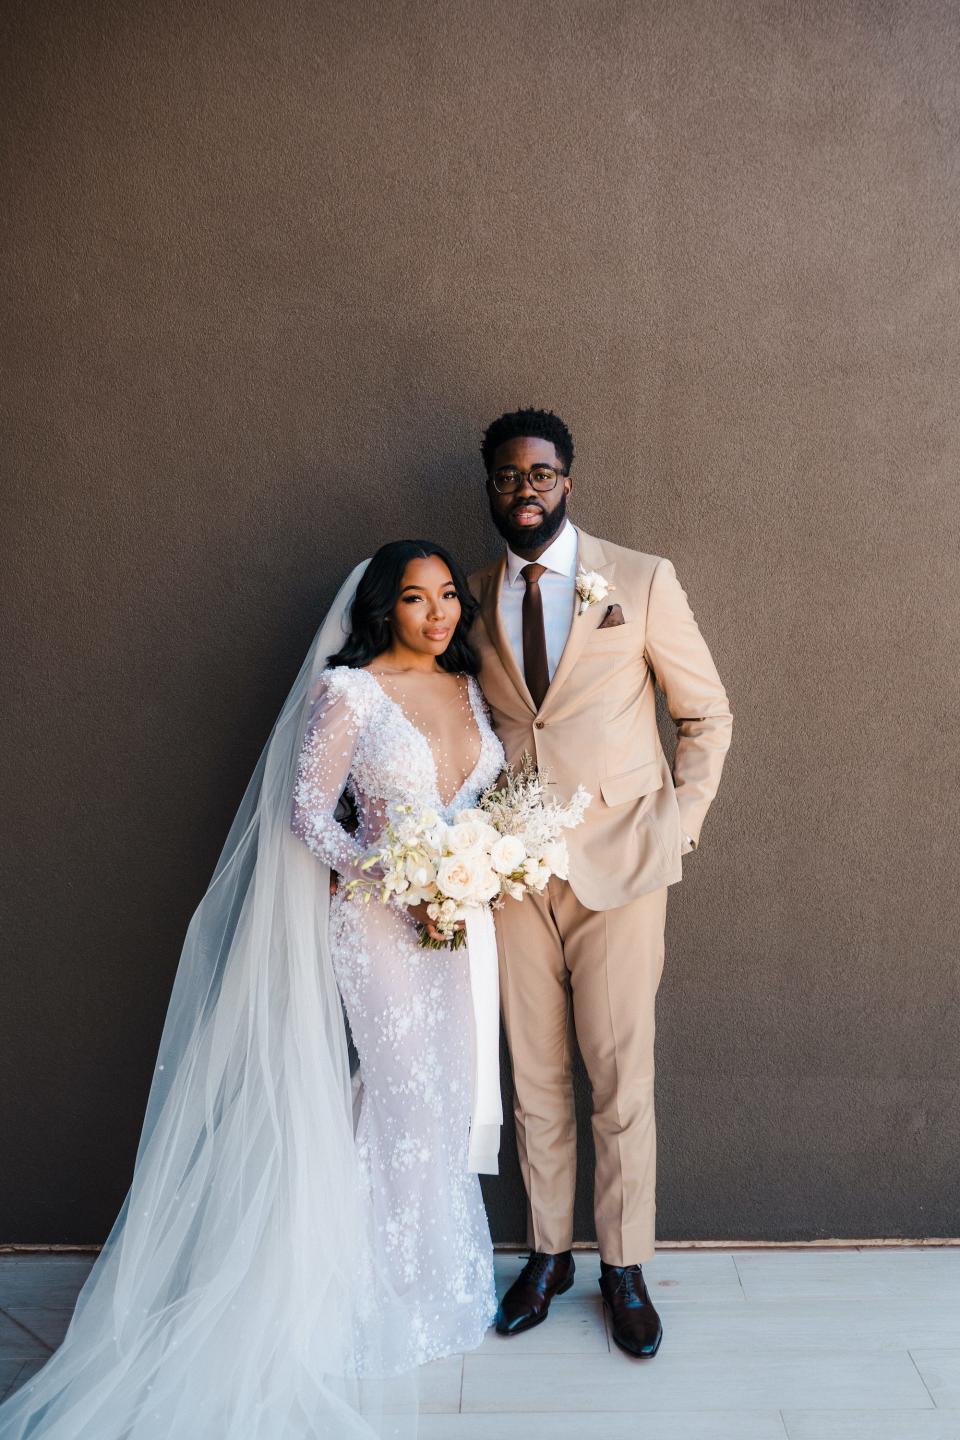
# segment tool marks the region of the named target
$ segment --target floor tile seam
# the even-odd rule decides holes
[[[20,1387],[19,1383],[30,1362],[25,1360],[19,1366],[10,1383],[4,1390],[0,1391],[0,1404],[14,1394]],[[23,1383],[26,1383],[25,1378]]]
[[[651,1288],[650,1294],[657,1307],[701,1311],[712,1307],[722,1311],[735,1304],[738,1315],[752,1309],[759,1312],[800,1303],[828,1308],[854,1305],[871,1313],[883,1307],[882,1303],[890,1298],[890,1291],[851,1294],[787,1293],[749,1297],[739,1293],[696,1296],[671,1294],[663,1296]],[[602,1307],[591,1296],[572,1298],[566,1297],[552,1303],[550,1314],[599,1316]],[[942,1301],[945,1309],[960,1314],[960,1293],[948,1304],[949,1296],[935,1296],[914,1292],[898,1292],[894,1298],[905,1303],[928,1307],[932,1298]]]
[[[554,1349],[523,1349],[522,1354],[532,1365],[541,1359],[569,1359],[575,1356],[580,1359],[596,1359],[598,1355],[609,1354],[610,1345],[604,1344],[603,1349],[586,1349],[581,1345],[570,1345],[569,1349],[558,1348]],[[488,1349],[484,1349],[485,1359],[507,1359],[507,1350],[499,1354],[499,1337],[497,1345],[491,1344]],[[466,1354],[479,1354],[479,1350],[466,1352],[462,1359],[466,1359]],[[512,1343],[504,1338],[504,1346]]]
[[[785,1440],[791,1440],[785,1424],[784,1412],[772,1406],[752,1407],[713,1406],[695,1410],[689,1408],[634,1411],[626,1412],[632,1415],[642,1414],[687,1416],[691,1415],[732,1416],[739,1417],[745,1413],[756,1419],[759,1415],[779,1419],[784,1426]],[[472,1411],[460,1412],[466,1417],[475,1417],[482,1414],[495,1415],[501,1418],[522,1419],[531,1415],[558,1415],[571,1413],[565,1410],[542,1411],[538,1410]],[[612,1420],[623,1416],[623,1408],[615,1410],[592,1410],[588,1412],[572,1412],[579,1415],[588,1414],[598,1421]],[[874,1410],[842,1411],[843,1414],[855,1413],[869,1416],[878,1413],[892,1413],[885,1407]],[[819,1415],[823,1412],[813,1410],[805,1411],[798,1407],[791,1407],[794,1414]],[[893,1412],[909,1415],[930,1413],[926,1408]],[[436,1410],[432,1411],[424,1410],[423,1414],[438,1415],[450,1415],[458,1412]],[[941,1414],[950,1413],[942,1410]]]
[[[459,1412],[436,1410],[422,1413],[435,1415],[459,1413],[466,1417],[486,1416],[493,1420],[502,1420],[506,1418],[557,1417],[561,1415],[577,1415],[598,1422],[608,1419],[622,1419],[624,1415],[646,1420],[666,1417],[706,1417],[730,1414],[748,1416],[753,1420],[763,1417],[779,1418],[782,1412],[769,1405],[755,1406],[742,1405],[738,1408],[655,1406],[648,1405],[634,1409],[623,1407],[615,1411],[598,1411],[592,1408],[583,1410],[530,1408],[522,1410],[470,1409]],[[930,1415],[936,1412],[931,1406],[899,1407],[892,1413],[889,1407],[862,1408],[826,1406],[821,1409],[790,1407],[796,1413],[801,1413],[806,1417],[822,1418],[824,1413],[873,1417],[894,1413],[907,1417]],[[937,1415],[947,1415],[951,1412],[937,1408]],[[784,1433],[788,1440],[793,1440],[786,1428]]]
[[[40,1345],[47,1354],[52,1354],[56,1347],[50,1345],[21,1321],[5,1307],[0,1306],[0,1314]]]
[[[893,1347],[867,1340],[848,1342],[830,1342],[820,1350],[814,1348],[809,1352],[821,1359],[825,1356],[835,1357],[839,1360],[882,1358],[889,1360],[897,1354],[909,1358],[915,1369],[916,1362],[910,1349],[905,1346]],[[523,1361],[561,1359],[572,1354],[579,1354],[587,1363],[597,1358],[597,1354],[584,1354],[582,1350],[542,1350],[520,1353],[520,1348],[515,1352],[499,1354],[481,1347],[463,1354],[464,1361],[519,1363]],[[675,1347],[673,1352],[660,1352],[667,1363],[660,1368],[667,1369],[673,1363],[688,1363],[696,1356],[694,1351],[678,1354]],[[771,1350],[753,1354],[766,1362],[797,1357],[797,1348],[793,1350]],[[951,1355],[960,1355],[960,1342],[955,1346],[918,1346],[914,1348],[926,1350],[942,1350]]]
[[[743,1405],[736,1410],[711,1408],[646,1406],[635,1408],[622,1407],[618,1410],[601,1412],[594,1409],[572,1410],[568,1408],[551,1410],[530,1408],[522,1410],[470,1409],[459,1412],[435,1410],[422,1412],[426,1414],[461,1414],[466,1417],[486,1417],[492,1421],[502,1421],[505,1417],[542,1418],[556,1418],[562,1415],[574,1415],[589,1418],[591,1422],[620,1419],[627,1415],[639,1421],[649,1421],[654,1419],[695,1417],[700,1418],[731,1414],[748,1417],[754,1421],[765,1417],[772,1420],[779,1417],[779,1412],[770,1405],[753,1407]],[[892,1412],[884,1406],[869,1410],[848,1408],[838,1412],[836,1407],[823,1407],[823,1410],[808,1409],[802,1413],[807,1417],[821,1418],[824,1413],[862,1416],[867,1417],[888,1415]],[[896,1413],[905,1417],[939,1414],[944,1415],[950,1412],[917,1406],[912,1409],[898,1408]],[[787,1440],[793,1440],[790,1431],[783,1430]]]
[[[954,1421],[955,1417],[960,1417],[960,1408],[955,1406],[943,1407],[916,1406],[911,1408],[900,1405],[877,1407],[852,1406],[848,1407],[831,1406],[815,1409],[798,1405],[784,1407],[784,1417],[790,1416],[796,1422],[808,1422],[812,1419],[822,1422],[825,1414],[834,1419],[840,1417],[847,1421],[852,1418],[870,1420],[879,1415],[894,1419],[912,1420],[918,1417],[927,1416]],[[793,1440],[793,1432],[788,1429],[788,1436]]]
[[[892,1299],[900,1300],[933,1301],[950,1299],[950,1294],[939,1293],[937,1289],[930,1291],[901,1289],[885,1286],[875,1290],[844,1289],[838,1293],[829,1292],[825,1294],[822,1290],[783,1291],[774,1293],[746,1294],[747,1302],[753,1304],[768,1302],[781,1303],[785,1301],[816,1300],[823,1302],[834,1300],[886,1301]],[[689,1303],[710,1303],[707,1301],[689,1301]],[[680,1297],[675,1301],[664,1300],[664,1303],[677,1303]],[[951,1292],[956,1295],[956,1286]]]
[[[934,1408],[940,1408],[937,1404],[936,1400],[929,1388],[920,1370],[912,1350],[908,1348],[907,1353],[922,1384],[926,1393],[927,1393]],[[916,1347],[919,1348],[927,1348],[925,1347]]]

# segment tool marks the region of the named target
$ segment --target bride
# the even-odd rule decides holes
[[[445,816],[472,805],[503,769],[504,754],[487,718],[467,637],[476,606],[454,558],[431,542],[395,541],[349,575],[316,635],[250,780],[209,886],[189,925],[160,1042],[130,1190],[81,1291],[63,1343],[42,1369],[0,1406],[0,1440],[278,1440],[413,1435],[417,1427],[417,1365],[479,1345],[496,1312],[491,1243],[477,1172],[495,1170],[501,1112],[496,1080],[496,958],[491,927],[470,931],[464,948],[427,949],[418,942],[433,929],[425,913],[350,895],[362,855],[383,829],[388,802],[402,799]],[[360,1062],[352,1082],[344,1011]]]

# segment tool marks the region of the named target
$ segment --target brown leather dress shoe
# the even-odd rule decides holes
[[[495,1323],[497,1332],[504,1335],[515,1335],[540,1323],[546,1318],[551,1298],[569,1289],[574,1283],[575,1266],[571,1250],[554,1255],[531,1250],[528,1260],[520,1274],[504,1295],[499,1305]]]
[[[605,1307],[611,1319],[611,1328],[614,1341],[626,1352],[638,1358],[650,1358],[656,1354],[662,1338],[662,1327],[659,1316],[650,1299],[640,1263],[622,1267],[612,1266],[601,1261],[601,1276],[599,1282]]]

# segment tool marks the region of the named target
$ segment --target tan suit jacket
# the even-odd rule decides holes
[[[480,681],[510,765],[527,750],[563,799],[581,782],[593,796],[584,823],[567,834],[570,857],[569,883],[576,897],[590,910],[608,910],[682,878],[681,850],[684,833],[697,843],[707,810],[716,793],[733,728],[726,692],[670,560],[594,538],[578,528],[578,567],[599,572],[612,588],[607,598],[578,613],[578,600],[566,644],[547,692],[538,712],[501,621],[498,607],[507,556],[470,576],[470,587],[482,607],[470,636],[481,661]],[[655,682],[661,686],[679,734],[672,773],[661,746],[655,713]],[[609,604],[620,604],[624,624],[599,628]]]

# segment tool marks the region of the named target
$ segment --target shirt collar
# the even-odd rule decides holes
[[[566,577],[572,577],[575,573],[578,551],[578,532],[567,518],[557,536],[540,556],[537,563],[544,565],[547,569]],[[524,583],[520,572],[529,561],[519,556],[508,545],[506,555],[507,566],[506,579],[509,584]]]

